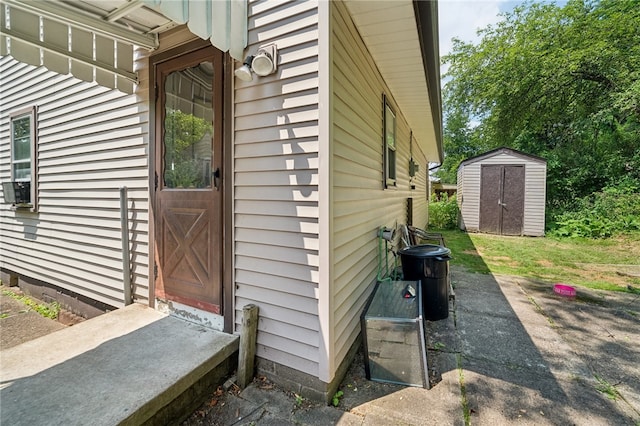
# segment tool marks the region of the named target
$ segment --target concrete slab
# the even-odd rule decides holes
[[[541,309],[542,313],[554,324],[554,329],[571,348],[567,353],[574,353],[582,360],[591,372],[594,387],[599,388],[610,386],[638,413],[640,413],[640,318],[635,314],[640,308],[640,296],[626,293],[614,294],[596,292],[592,290],[578,289],[579,297],[572,299],[558,297],[550,290],[527,280],[522,280],[522,286]]]
[[[530,336],[514,314],[500,316],[496,316],[461,310],[457,313],[459,331],[462,342],[462,352],[465,357],[489,360],[500,364],[543,371],[548,371],[549,368]]]
[[[16,425],[52,424],[67,425],[87,425],[142,424],[238,349],[238,337],[213,331],[160,313],[150,308],[135,304],[0,352],[2,367],[0,374],[2,408],[0,423]]]
[[[456,312],[464,311],[468,312],[489,314],[493,316],[513,317],[513,311],[509,303],[502,292],[496,281],[492,277],[482,276],[482,279],[476,279],[476,283],[472,285],[468,284],[460,285],[456,292],[457,296],[456,301]]]
[[[366,419],[364,424],[413,424],[417,425],[436,424],[464,424],[464,418],[462,408],[456,354],[443,352],[430,353],[430,359],[432,363],[439,372],[437,383],[429,390],[417,387],[407,387],[397,386],[392,390],[387,387],[388,393],[371,398],[366,388],[356,390],[352,388],[344,390],[345,394],[340,404],[341,408]],[[378,383],[373,387],[379,387]]]
[[[469,408],[471,424],[603,424],[640,425],[640,351],[639,296],[580,291],[575,301],[555,297],[549,284],[514,277],[471,274],[452,267],[452,279],[456,288],[456,304],[447,320],[426,322],[431,389],[372,382],[365,379],[362,353],[358,354],[340,387],[344,393],[337,408],[297,401],[295,395],[257,380],[241,393],[230,392],[210,400],[182,425],[191,426],[218,424],[256,425],[323,424],[354,425],[465,425],[464,408]],[[220,348],[211,331],[137,305],[103,316],[100,323],[91,320],[1,352],[0,393],[2,400],[1,424],[141,424],[179,392],[188,396],[193,383],[215,360],[212,352],[236,350],[238,339],[230,335],[230,349]],[[144,401],[154,391],[157,395],[153,403]],[[155,420],[162,425],[171,422]]]
[[[292,423],[298,425],[331,426],[339,425],[342,426],[358,426],[363,424],[363,419],[362,417],[352,413],[341,411],[329,406],[325,406],[312,409],[307,409],[303,408],[295,411],[291,417]]]
[[[427,348],[431,350],[449,352],[460,352],[462,343],[456,329],[456,313],[454,310],[446,319],[435,321],[426,321],[426,326],[425,331],[427,343]]]
[[[533,296],[521,278],[504,276],[471,277],[464,275],[457,291],[458,302],[456,314],[457,331],[462,342],[464,386],[471,413],[471,423],[488,424],[520,423],[525,424],[634,424],[639,418],[633,402],[619,398],[614,402],[599,388],[593,363],[583,352],[585,348],[595,358],[609,366],[620,365],[619,359],[639,360],[633,350],[628,350],[625,355],[610,353],[611,357],[595,354],[586,347],[576,350],[585,340],[585,334],[603,334],[589,329],[595,325],[586,316],[568,319],[568,324],[580,323],[575,342],[565,339],[561,322],[546,312],[544,307],[549,304],[562,311],[566,311],[570,301],[556,299],[548,284],[537,296]],[[633,381],[635,368],[629,365],[617,371]],[[608,369],[599,368],[600,374]]]
[[[464,269],[456,268],[452,268],[451,275],[452,284],[455,284],[456,300],[458,297],[458,292],[466,290],[474,290],[481,291],[484,293],[488,292],[493,293],[499,293],[500,291],[495,285],[495,280],[492,274],[482,274],[466,272]]]
[[[463,425],[465,402],[470,414],[470,423],[482,425],[522,424],[529,425],[585,424],[594,425],[637,425],[640,419],[634,408],[633,396],[619,397],[612,401],[594,376],[619,366],[627,379],[614,387],[623,395],[634,391],[635,366],[630,364],[635,358],[640,338],[636,339],[636,329],[640,334],[640,327],[630,323],[598,325],[589,320],[590,315],[605,319],[609,313],[590,311],[586,308],[563,321],[563,311],[571,306],[567,301],[554,299],[548,284],[543,287],[541,297],[533,294],[521,278],[473,274],[453,269],[452,279],[456,285],[456,306],[447,320],[426,322],[428,355],[430,366],[431,389],[426,389],[366,381],[361,353],[353,363],[340,387],[344,394],[337,408],[316,406],[294,411],[293,417],[282,419],[282,424],[316,424],[328,419],[336,424],[391,425]],[[593,344],[596,348],[603,343],[597,339],[609,338],[593,328],[603,326],[626,345],[618,344],[620,352],[592,351],[590,342],[583,348],[576,347],[583,340],[595,339]],[[256,421],[244,424],[271,425],[294,403],[293,395],[282,392],[288,402],[272,400],[265,405],[282,404],[284,411],[266,409]],[[595,299],[609,307],[612,301],[629,303],[629,298],[608,296]],[[549,314],[545,311],[547,304],[561,311]],[[250,393],[259,401],[260,388]],[[610,363],[607,367],[594,369],[599,363]],[[584,333],[593,333],[595,337],[584,337]],[[611,361],[610,355],[623,359]],[[583,354],[590,351],[593,360]],[[611,322],[621,320],[616,314]],[[194,426],[201,423],[187,423]]]
[[[508,301],[519,322],[535,346],[548,369],[555,374],[560,376],[564,375],[568,379],[578,376],[586,380],[593,380],[593,375],[587,363],[575,353],[572,347],[558,332],[558,326],[540,307],[535,299],[529,295],[522,286],[522,279],[516,277],[496,276],[495,279],[503,294]]]
[[[471,414],[471,424],[485,425],[507,424],[542,425],[574,424],[579,425],[634,425],[631,413],[622,404],[610,401],[588,383],[578,378],[571,380],[560,380],[552,374],[493,363],[483,360],[463,358],[463,372],[465,392]]]

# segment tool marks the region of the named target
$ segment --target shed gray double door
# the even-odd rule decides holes
[[[521,235],[523,230],[525,183],[525,165],[481,165],[481,174],[480,207],[479,230],[483,232],[506,235]]]

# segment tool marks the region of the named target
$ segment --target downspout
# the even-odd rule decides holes
[[[122,252],[123,275],[124,291],[124,300],[125,306],[132,304],[131,276],[130,271],[130,261],[129,238],[128,213],[128,204],[127,187],[124,186],[119,188],[120,196],[120,212],[121,230]]]

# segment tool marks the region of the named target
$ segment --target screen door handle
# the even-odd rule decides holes
[[[215,171],[212,172],[214,187],[218,190],[220,190],[219,182],[220,180],[220,169],[216,167]]]

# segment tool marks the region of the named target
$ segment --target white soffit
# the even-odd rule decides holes
[[[373,58],[394,99],[407,120],[415,139],[430,161],[438,161],[439,153],[436,132],[434,128],[427,84],[427,79],[412,0],[375,1],[361,0],[348,0],[346,4],[353,20],[369,52]]]
[[[134,70],[134,51],[136,47],[152,50],[158,47],[158,34],[185,22],[194,34],[204,39],[209,39],[213,45],[223,51],[229,51],[232,57],[242,60],[247,41],[247,17],[246,0],[0,0],[0,55],[10,55],[22,62],[37,66],[43,66],[61,74],[69,74],[86,81],[95,81],[101,85],[132,93],[138,77]]]

